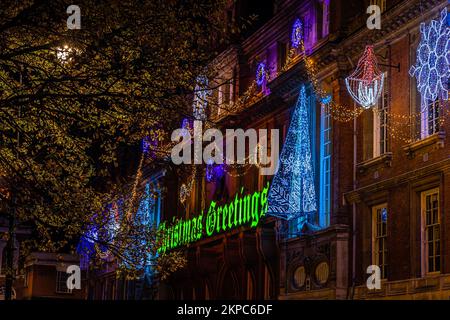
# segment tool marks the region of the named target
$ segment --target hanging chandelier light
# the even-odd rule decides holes
[[[363,56],[361,57],[355,70],[350,76],[345,79],[347,90],[355,101],[364,108],[369,108],[375,105],[382,92],[384,81],[384,74],[379,70],[376,58],[373,50],[373,46],[369,45],[365,48]]]

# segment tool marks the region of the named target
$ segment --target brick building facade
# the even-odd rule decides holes
[[[449,221],[450,163],[448,101],[433,102],[441,112],[431,120],[433,109],[428,109],[428,116],[416,118],[411,115],[422,112],[415,79],[409,75],[410,66],[415,64],[417,47],[420,40],[420,23],[438,19],[447,1],[399,1],[285,0],[269,4],[270,18],[253,34],[222,52],[215,61],[218,77],[230,79],[213,92],[208,114],[218,120],[221,129],[234,128],[279,129],[282,141],[286,136],[300,86],[306,85],[310,121],[311,143],[318,207],[315,219],[321,230],[297,229],[295,225],[270,216],[265,217],[256,228],[238,227],[191,243],[184,248],[188,262],[187,267],[159,285],[159,299],[301,299],[448,298],[450,290],[450,246]],[[342,121],[319,100],[309,79],[304,59],[300,56],[288,61],[292,47],[291,38],[292,26],[297,18],[303,22],[306,53],[314,62],[320,84],[336,104],[347,106],[346,113],[353,109],[354,103],[346,89],[345,78],[352,72],[367,43],[373,45],[386,80],[383,93],[375,108],[366,110],[350,121]],[[185,182],[185,177],[171,177],[170,201],[163,200],[160,221],[170,221],[173,216],[186,219],[207,211],[211,201],[226,205],[242,189],[249,193],[261,190],[272,177],[260,176],[256,168],[234,170],[218,180],[211,182],[206,181],[206,168],[197,169],[186,202],[181,204],[177,192]],[[253,84],[257,67],[262,61],[270,71],[267,80],[255,100],[237,113],[228,114],[221,105],[236,101]],[[380,31],[366,28],[367,6],[378,4],[382,12]],[[381,273],[381,290],[370,290],[366,287],[367,269],[371,265],[379,265]],[[229,7],[232,17],[242,10],[238,3]],[[431,122],[423,133],[423,121]]]
[[[409,74],[410,67],[416,63],[416,52],[421,39],[420,24],[437,20],[448,4],[442,0],[277,0],[231,2],[225,17],[232,23],[251,12],[256,5],[260,19],[254,32],[248,32],[243,40],[231,44],[220,53],[211,65],[215,72],[209,80],[213,88],[205,112],[219,129],[279,129],[281,147],[285,141],[301,87],[305,86],[312,165],[317,208],[310,220],[317,228],[286,221],[266,214],[256,225],[228,222],[229,228],[208,234],[203,229],[194,240],[178,246],[188,260],[187,266],[164,281],[156,282],[150,274],[137,281],[116,279],[117,260],[107,263],[105,269],[92,274],[83,273],[83,290],[71,292],[60,291],[64,268],[71,263],[78,263],[77,257],[36,253],[25,261],[22,275],[16,278],[16,294],[22,298],[153,299],[397,299],[448,299],[450,292],[450,152],[448,137],[450,131],[449,102],[444,100],[428,101],[423,109],[416,79]],[[141,178],[141,187],[159,195],[148,207],[154,223],[171,225],[178,220],[193,221],[201,216],[206,219],[211,204],[226,206],[239,196],[259,194],[274,176],[261,176],[256,166],[225,166],[225,173],[210,180],[207,165],[195,165],[195,171],[182,173],[172,166],[162,168],[146,167]],[[383,91],[377,105],[350,118],[356,105],[346,89],[345,78],[353,71],[367,44],[373,45],[380,67],[386,78]],[[319,96],[311,79],[305,56],[293,47],[292,30],[297,20],[301,21],[306,55],[314,62],[318,82],[333,104],[329,106]],[[382,10],[380,31],[367,28],[367,6],[377,4]],[[381,288],[370,291],[366,285],[368,277],[367,268],[373,264],[380,268]],[[0,289],[3,285],[2,264],[6,242],[0,239]],[[263,63],[266,69],[266,81],[256,84],[257,70]],[[235,108],[250,89],[255,89],[254,96],[240,108]],[[345,106],[338,110],[329,110],[334,106]],[[8,230],[0,227],[0,233]]]

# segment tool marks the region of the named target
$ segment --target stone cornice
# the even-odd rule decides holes
[[[419,27],[420,22],[430,19],[433,15],[437,14],[440,10],[446,6],[447,1],[439,0],[428,0],[426,1],[412,0],[410,1],[403,1],[382,15],[382,29],[374,31],[369,29],[364,25],[352,34],[347,36],[340,44],[341,51],[353,58],[357,59],[363,51],[366,44],[375,44],[375,47],[389,43],[391,37],[410,29]]]

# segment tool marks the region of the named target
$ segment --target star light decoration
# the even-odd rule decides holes
[[[447,23],[447,10],[445,7],[441,12],[439,21],[432,20],[428,26],[424,23],[420,24],[421,40],[417,49],[416,65],[411,66],[409,73],[411,77],[415,76],[417,80],[417,88],[421,95],[421,103],[422,109],[426,107],[429,100],[434,101],[439,98],[446,100],[448,99],[448,81],[450,74],[449,68],[450,62],[450,29]]]
[[[291,44],[293,48],[298,48],[300,44],[303,39],[303,26],[301,20],[298,18],[297,18],[294,23],[292,29],[291,40]]]
[[[345,79],[347,89],[353,99],[364,108],[369,108],[375,105],[381,94],[383,89],[384,79],[384,74],[379,70],[376,57],[372,45],[367,45],[363,55],[358,62],[357,68],[355,70],[350,76]]]

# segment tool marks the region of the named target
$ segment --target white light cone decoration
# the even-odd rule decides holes
[[[304,86],[301,86],[299,95],[280,156],[276,173],[272,181],[267,200],[268,204],[267,215],[273,216],[287,220],[298,219],[298,224],[300,228],[311,219],[308,219],[317,212],[317,203],[315,187],[314,183],[315,179],[314,169],[311,151],[311,145],[309,121],[309,107]]]
[[[379,70],[376,58],[373,50],[373,46],[366,46],[363,56],[361,57],[355,70],[350,76],[345,79],[347,90],[355,101],[364,108],[369,108],[375,105],[380,96],[383,89],[384,79],[384,74]]]

